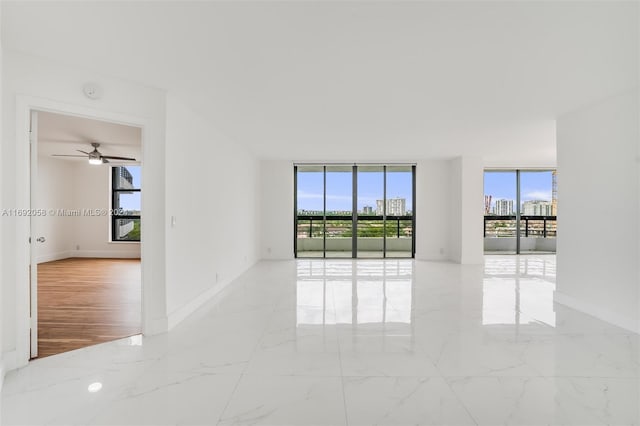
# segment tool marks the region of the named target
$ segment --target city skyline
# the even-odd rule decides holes
[[[299,171],[297,177],[297,207],[298,211],[304,210],[309,211],[323,211],[323,172],[303,172]],[[352,211],[352,172],[328,172],[326,176],[327,185],[326,192],[326,211]],[[357,206],[358,212],[363,212],[366,205],[375,209],[377,201],[384,198],[383,190],[384,186],[383,172],[367,172],[359,171],[357,176],[358,182],[358,195]],[[406,172],[387,172],[387,199],[404,198],[406,202],[406,211],[412,211],[412,174],[410,170]]]
[[[516,171],[489,171],[484,173],[484,193],[485,197],[491,196],[490,212],[496,212],[496,201],[501,200],[508,200],[512,201],[514,206],[516,205]],[[521,201],[521,206],[526,202],[542,201],[552,203],[552,170],[546,171],[520,171]]]
[[[553,202],[546,200],[528,200],[521,203],[520,210],[522,215],[537,216],[553,216]],[[515,200],[505,199],[492,199],[492,207],[484,213],[487,214],[502,216],[516,215],[515,206]]]

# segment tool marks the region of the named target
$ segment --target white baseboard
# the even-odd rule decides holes
[[[70,257],[72,252],[70,251],[63,251],[61,252],[53,253],[40,256],[38,256],[37,261],[38,264],[48,262],[66,259]]]
[[[190,301],[175,310],[168,315],[168,329],[169,331],[206,303],[212,299],[228,286],[231,283],[257,263],[257,259],[249,263],[247,267],[228,280],[225,280],[214,285]]]
[[[640,334],[640,324],[636,321],[622,316],[616,313],[590,303],[582,301],[559,291],[554,291],[554,302],[564,305],[587,314],[636,334]]]
[[[162,318],[158,318],[149,320],[143,324],[142,332],[146,336],[151,336],[168,332],[168,320],[167,316]]]
[[[140,250],[134,251],[103,250],[75,250],[70,252],[70,257],[91,258],[141,258]]]
[[[223,290],[229,283],[218,283],[193,299],[180,307],[169,314],[167,327],[169,331],[210,300]]]
[[[416,251],[415,256],[415,260],[434,262],[455,262],[445,254],[426,252],[420,252]]]
[[[140,251],[127,251],[105,250],[72,250],[70,251],[58,252],[37,257],[37,264],[71,258],[141,258]]]
[[[0,392],[2,389],[3,385],[6,374],[10,371],[22,367],[17,362],[16,356],[17,354],[15,350],[2,354],[0,362]]]

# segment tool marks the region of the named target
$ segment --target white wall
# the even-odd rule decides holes
[[[482,264],[484,259],[483,254],[483,213],[482,209],[483,195],[483,164],[481,158],[471,157],[459,157],[451,160],[451,174],[450,209],[449,213],[451,217],[449,226],[451,250],[450,259],[457,263],[466,264]]]
[[[36,193],[36,203],[33,207],[47,211],[51,209],[73,209],[73,164],[68,161],[59,160],[44,156],[38,156],[38,177]],[[71,249],[73,229],[71,225],[72,218],[59,215],[48,215],[37,218],[37,228],[33,233],[38,237],[43,236],[47,241],[36,246],[38,263],[67,258]]]
[[[165,263],[164,241],[165,223],[164,209],[165,127],[165,91],[106,77],[91,71],[63,66],[51,61],[5,50],[2,66],[2,152],[1,177],[3,182],[2,205],[6,208],[26,208],[24,185],[28,177],[24,152],[27,141],[26,103],[41,105],[55,105],[60,112],[81,111],[90,118],[102,117],[110,121],[120,121],[124,124],[143,124],[143,180],[146,190],[142,197],[143,211],[153,212],[146,216],[142,231],[145,243],[143,247],[143,283],[145,304],[143,328],[148,334],[166,329],[165,280],[165,269],[157,266]],[[28,228],[26,219],[2,218],[2,257],[3,261],[2,280],[3,357],[11,369],[27,360],[16,359],[16,350],[28,343],[28,336],[17,335],[17,330],[24,325],[23,311],[28,308],[26,265],[18,264],[28,249],[27,240],[21,232]],[[104,95],[101,100],[90,100],[83,95],[82,86],[87,80],[102,84]],[[109,120],[116,117],[122,120]]]
[[[258,219],[260,210],[258,188],[258,162],[249,153],[222,134],[206,119],[200,116],[184,104],[175,96],[168,94],[167,99],[167,119],[166,126],[167,148],[166,195],[167,215],[175,218],[175,227],[168,220],[166,245],[167,273],[167,308],[169,315],[169,326],[174,325],[256,262],[259,257],[258,245],[259,241]]]
[[[45,237],[45,242],[36,246],[38,263],[74,257],[135,258],[140,258],[140,242],[110,242],[110,216],[92,215],[69,216],[49,214],[38,218],[36,225],[38,229],[34,234]],[[44,156],[38,156],[38,187],[35,206],[46,211],[64,209],[69,211],[100,210],[108,211],[110,207],[110,166],[92,166],[85,162],[62,160]]]
[[[451,160],[447,159],[423,159],[416,162],[416,259],[441,261],[450,260],[460,263],[479,264],[483,262],[483,215],[482,211],[483,189],[483,165],[479,158],[460,158]],[[293,210],[293,161],[263,160],[261,164],[261,202],[262,206],[261,251],[263,259],[293,259]]]
[[[261,222],[260,230],[261,234],[261,255],[263,259],[294,259],[293,241],[294,235],[294,200],[293,193],[294,183],[293,162],[289,161],[269,160],[260,161],[260,180]]]
[[[416,259],[423,260],[452,260],[451,243],[449,235],[451,215],[448,207],[450,203],[453,182],[451,180],[451,161],[443,158],[438,160],[419,160],[416,165]]]
[[[610,98],[560,117],[557,124],[558,170],[558,226],[557,257],[558,261],[556,301],[563,303],[618,325],[638,332],[638,304],[640,277],[638,269],[639,249],[639,203],[640,199],[639,168],[639,123],[638,92],[634,91]]]
[[[0,392],[2,389],[5,372],[5,363],[3,355],[3,351],[4,345],[3,340],[4,328],[3,323],[4,319],[4,315],[0,313]],[[3,52],[1,39],[0,35],[0,129],[4,128],[3,127],[3,110],[2,103],[3,95]],[[3,294],[3,289],[5,285],[3,267],[3,245],[0,245],[0,309],[4,309]],[[4,189],[3,180],[3,175],[0,171],[0,211],[5,207],[3,193]],[[3,164],[3,145],[0,141],[0,165]],[[3,232],[4,228],[0,222],[0,241],[4,240]],[[1,21],[1,16],[2,6],[0,6],[0,23]],[[2,33],[1,23],[0,25],[0,34]],[[1,136],[2,131],[0,130],[0,136]]]

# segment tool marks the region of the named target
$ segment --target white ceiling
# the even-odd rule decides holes
[[[301,160],[338,160],[411,159],[428,156],[481,155],[489,162],[555,162],[555,118],[563,113],[638,84],[638,2],[459,2],[341,1],[319,2],[296,1],[222,2],[49,2],[2,2],[2,42],[5,47],[47,57],[175,92],[227,134],[260,156]]]
[[[38,112],[38,155],[50,156],[54,154],[71,155],[82,155],[78,150],[89,152],[93,151],[92,142],[100,143],[99,151],[104,155],[109,156],[131,157],[141,161],[141,132],[140,128],[79,117],[57,114],[46,112]],[[53,157],[62,161],[87,161],[87,158],[65,157]],[[114,159],[112,163],[119,163]]]

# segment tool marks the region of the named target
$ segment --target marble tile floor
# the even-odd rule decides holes
[[[148,337],[133,337],[38,360],[6,377],[0,407],[2,425],[190,425],[503,425],[630,425],[639,423],[639,336],[553,302],[556,256],[486,256],[484,268],[408,260],[309,260],[260,262],[223,291],[220,295],[166,335]]]

